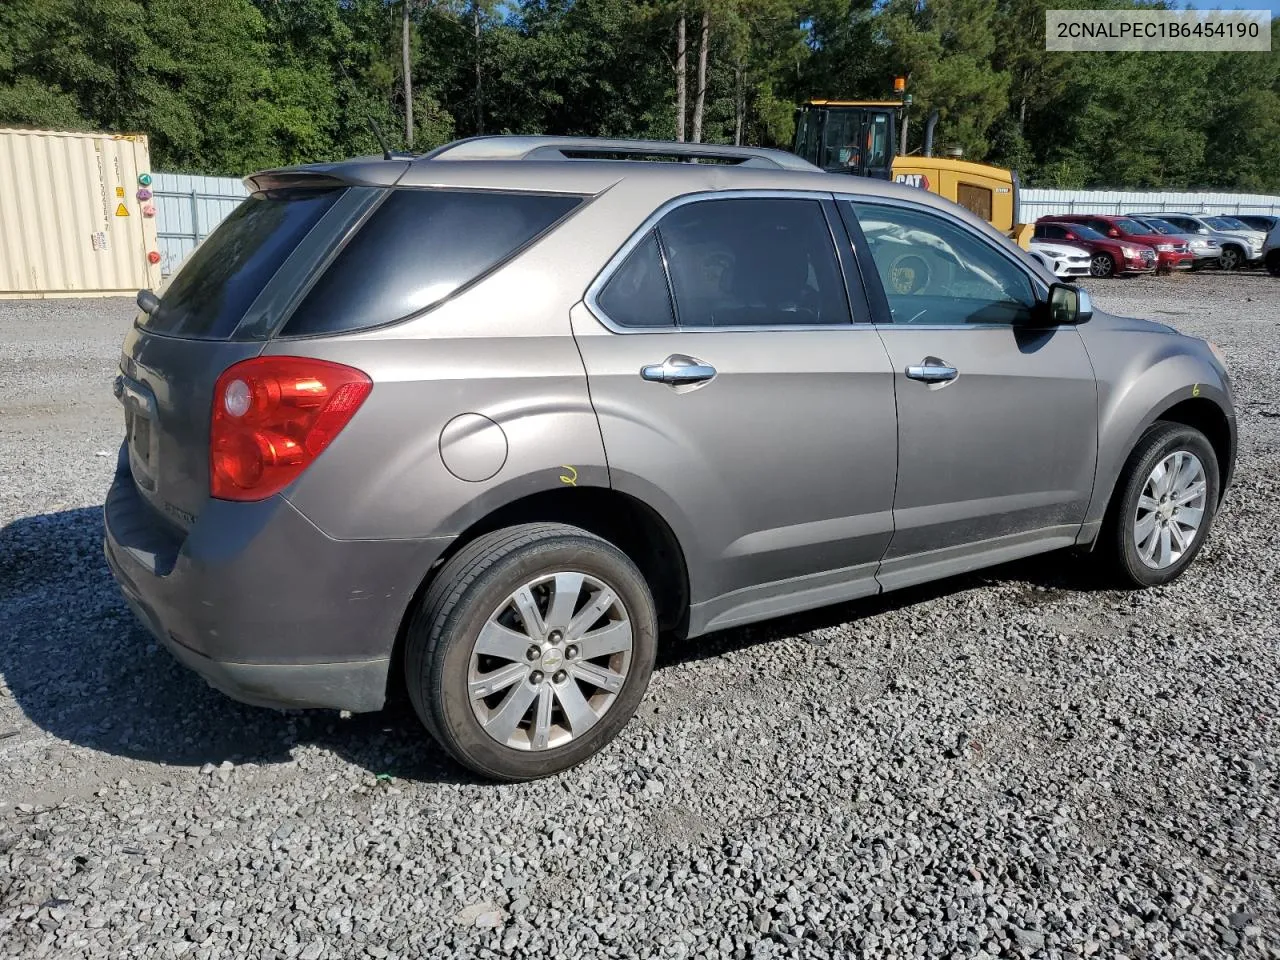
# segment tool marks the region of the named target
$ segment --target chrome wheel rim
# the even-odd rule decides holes
[[[1194,544],[1201,528],[1207,503],[1207,481],[1203,465],[1199,458],[1187,451],[1174,451],[1158,462],[1147,479],[1138,500],[1133,527],[1133,540],[1139,557],[1145,565],[1154,569],[1163,569],[1179,561]]]
[[[633,630],[629,615],[618,594],[601,580],[579,572],[562,571],[532,579],[508,596],[490,615],[473,643],[468,676],[468,694],[475,719],[492,739],[510,748],[535,751],[559,748],[589,731],[608,712],[625,683],[632,662]]]
[[[1105,255],[1100,254],[1093,257],[1090,264],[1090,271],[1093,276],[1098,277],[1107,277],[1111,272],[1111,261],[1109,257]]]
[[[1222,252],[1220,256],[1220,265],[1223,269],[1230,270],[1235,269],[1240,259],[1238,253],[1233,249],[1227,249]]]

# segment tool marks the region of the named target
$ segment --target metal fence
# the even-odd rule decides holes
[[[232,211],[248,193],[240,179],[161,173],[155,173],[152,185],[157,211],[158,243],[161,256],[161,272],[165,277],[175,270],[188,253]]]
[[[1150,192],[1065,190],[1026,188],[1020,194],[1021,220],[1031,223],[1040,216],[1068,213],[1120,214],[1143,211],[1183,212],[1217,214],[1280,214],[1280,196],[1197,192]],[[157,224],[162,273],[166,276],[173,271],[186,255],[226,217],[248,193],[240,179],[157,173],[153,185],[157,206]]]
[[[1280,215],[1280,197],[1265,195],[1199,192],[1154,192],[1063,190],[1026,188],[1020,192],[1020,217],[1025,222],[1032,222],[1040,216],[1075,213],[1120,214],[1139,212],[1177,212],[1227,215],[1244,214],[1265,214]]]

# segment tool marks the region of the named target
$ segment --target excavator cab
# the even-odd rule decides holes
[[[796,130],[793,152],[826,171],[887,179],[892,178],[892,165],[896,150],[898,114],[903,105],[901,101],[861,101],[811,100],[798,108]]]

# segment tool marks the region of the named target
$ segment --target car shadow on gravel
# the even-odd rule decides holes
[[[36,726],[62,740],[117,757],[191,768],[222,763],[269,765],[290,761],[294,748],[310,744],[327,749],[372,773],[430,782],[474,782],[474,778],[445,755],[427,736],[403,698],[396,698],[380,713],[345,717],[333,711],[277,711],[243,705],[219,693],[173,659],[137,623],[120,596],[102,555],[100,508],[85,508],[17,520],[0,530],[0,674],[20,712]],[[1065,554],[1038,558],[887,595],[709,635],[692,642],[663,644],[658,669],[814,631],[973,588],[994,580],[1017,580],[1048,591],[1089,589],[1095,586],[1086,573],[1090,565]]]
[[[438,782],[470,782],[473,778],[444,754],[423,731],[407,704],[397,701],[380,713],[344,717],[335,711],[278,711],[243,705],[219,693],[173,659],[140,627],[120,596],[103,557],[101,508],[85,508],[17,520],[0,530],[0,677],[17,707],[28,721],[59,739],[114,756],[169,765],[195,767],[226,762],[267,766],[289,761],[296,746],[313,745],[325,748],[374,773]],[[5,730],[11,723],[0,719],[0,734],[24,732]]]

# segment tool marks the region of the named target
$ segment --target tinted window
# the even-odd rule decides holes
[[[895,323],[934,324],[1011,323],[1025,318],[1036,300],[1028,274],[1000,252],[961,225],[938,216],[904,208],[858,203],[852,203],[887,295]]]
[[[166,287],[159,308],[150,316],[143,315],[143,326],[156,332],[195,338],[224,338],[230,335],[259,294],[310,229],[335,202],[342,190],[279,190],[247,197],[188,257]]]
[[[819,201],[798,199],[746,198],[693,202],[677,208],[663,218],[658,227],[670,272],[680,327],[705,327],[837,324],[850,323],[846,293],[827,221]]]
[[[1122,218],[1113,222],[1116,227],[1124,233],[1135,234],[1142,234],[1150,232],[1144,225],[1130,218]]]
[[[596,300],[609,318],[620,325],[640,327],[651,326],[673,326],[675,322],[665,273],[655,232],[650,231],[645,240],[632,251],[619,269],[612,275]]]
[[[401,319],[430,307],[476,279],[526,245],[581,202],[581,197],[414,189],[393,190],[315,284],[283,330],[286,335],[337,332],[365,328]]]

